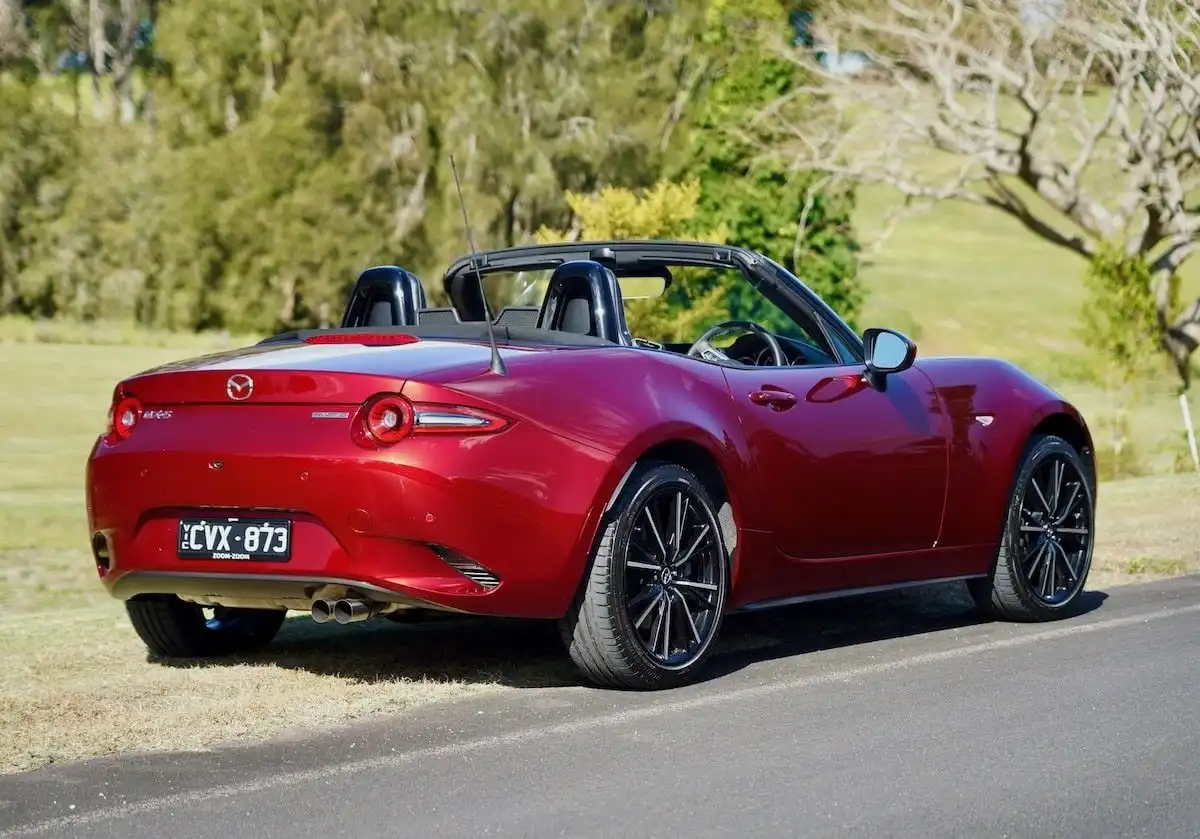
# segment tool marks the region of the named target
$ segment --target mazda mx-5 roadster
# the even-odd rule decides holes
[[[89,456],[86,475],[89,536],[100,581],[126,608],[135,629],[155,657],[198,657],[244,653],[270,643],[291,609],[334,623],[448,613],[558,621],[568,654],[588,679],[601,685],[646,690],[696,679],[729,612],[927,583],[961,581],[984,611],[1004,620],[1042,621],[1068,614],[1089,576],[1093,543],[1096,477],[1091,439],[1081,413],[1054,391],[1006,361],[984,358],[918,358],[916,345],[899,331],[872,327],[859,336],[799,279],[774,262],[746,249],[694,242],[612,241],[514,247],[464,256],[440,278],[449,306],[431,307],[420,278],[395,265],[370,268],[357,279],[339,327],[278,334],[249,347],[167,365],[122,380],[114,390],[108,426]],[[742,302],[770,317],[702,325],[689,340],[632,333],[651,296],[682,293],[680,277],[727,271]]]

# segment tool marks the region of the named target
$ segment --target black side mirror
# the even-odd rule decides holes
[[[863,334],[863,338],[868,380],[876,387],[882,387],[884,380],[888,374],[900,372],[911,367],[916,357],[917,348],[914,342],[903,334],[893,330],[882,328],[867,328]]]

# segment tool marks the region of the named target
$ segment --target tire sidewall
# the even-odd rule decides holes
[[[619,499],[615,506],[613,548],[608,569],[610,604],[620,632],[641,667],[657,673],[662,681],[683,681],[707,659],[720,632],[728,600],[730,573],[729,557],[711,499],[698,479],[689,470],[670,464],[658,464],[637,473],[629,483],[628,497]],[[626,607],[626,558],[633,529],[647,499],[666,487],[677,487],[685,490],[701,502],[704,519],[714,534],[720,561],[719,573],[722,579],[714,624],[700,651],[686,664],[668,668],[652,656],[642,643]]]

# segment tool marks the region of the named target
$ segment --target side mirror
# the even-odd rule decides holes
[[[893,330],[881,328],[869,328],[864,331],[863,338],[868,378],[875,386],[880,386],[886,375],[903,371],[911,366],[916,358],[917,348],[914,342],[903,334]]]

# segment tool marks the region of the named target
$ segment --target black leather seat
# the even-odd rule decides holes
[[[538,328],[562,331],[598,337],[621,345],[632,346],[633,342],[626,322],[620,289],[613,272],[599,263],[589,260],[574,260],[561,264],[552,274],[537,322]]]
[[[359,276],[352,292],[341,322],[341,328],[368,327],[411,326],[418,324],[418,313],[427,306],[426,294],[421,280],[415,275],[397,266],[377,266],[365,270]]]

